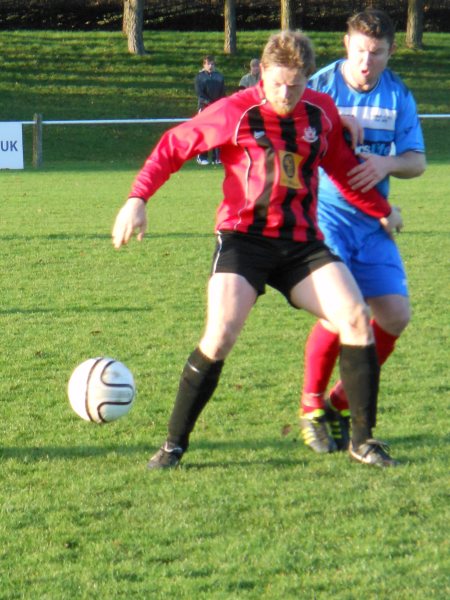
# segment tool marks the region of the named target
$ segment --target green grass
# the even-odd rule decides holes
[[[0,270],[2,282],[0,376],[0,600],[173,598],[209,600],[313,600],[444,599],[450,596],[448,548],[448,454],[445,447],[448,419],[448,320],[445,316],[449,243],[447,196],[450,184],[442,122],[429,139],[430,167],[419,180],[393,181],[392,198],[402,207],[407,229],[398,238],[409,276],[414,318],[382,372],[378,436],[391,442],[393,455],[403,463],[398,469],[381,472],[350,464],[346,455],[316,456],[299,442],[296,419],[305,341],[313,318],[292,308],[272,290],[259,300],[236,347],[226,363],[219,388],[200,419],[181,469],[167,473],[146,472],[146,460],[163,439],[181,368],[200,335],[203,325],[206,283],[214,244],[212,233],[215,208],[220,197],[221,170],[188,164],[161,189],[149,206],[149,236],[115,253],[110,243],[110,228],[143,156],[145,135],[130,126],[117,145],[128,144],[129,154],[114,148],[114,135],[104,140],[97,129],[75,148],[65,132],[55,141],[49,131],[47,168],[2,173],[0,179]],[[85,358],[109,354],[125,362],[134,373],[139,392],[129,416],[103,427],[81,421],[70,409],[65,390],[72,369]],[[11,66],[0,73],[1,118],[27,118],[39,105],[47,118],[73,118],[153,116],[154,103],[146,113],[135,82],[129,106],[118,94],[115,111],[108,81],[75,103],[65,84],[71,72],[64,68],[58,85],[40,83],[21,105],[26,86],[17,94],[17,110],[6,102],[4,78],[14,79]],[[47,76],[57,79],[56,59],[70,39],[73,70],[79,69],[91,39],[110,39],[105,34],[19,34],[38,37],[52,56]],[[116,38],[111,60],[116,64],[146,65],[119,52],[122,42]],[[198,56],[203,38],[211,44],[217,34],[196,34],[185,53]],[[20,44],[6,56],[22,82],[30,65],[19,74]]]
[[[169,473],[146,473],[145,461],[162,440],[182,365],[199,338],[203,322],[204,292],[214,242],[211,231],[221,172],[187,166],[158,193],[149,209],[150,236],[142,243],[114,252],[109,240],[110,225],[133,176],[133,171],[63,171],[4,173],[0,182],[0,254],[2,278],[1,435],[0,598],[186,598],[399,599],[448,597],[448,506],[445,495],[449,464],[444,442],[448,419],[445,395],[449,390],[447,349],[449,328],[441,314],[449,293],[444,284],[446,267],[439,258],[449,254],[448,226],[443,218],[449,179],[445,166],[433,165],[420,180],[393,183],[396,201],[402,205],[408,228],[399,238],[409,275],[415,317],[383,371],[378,435],[390,441],[402,467],[384,473],[350,464],[345,455],[315,456],[299,442],[296,419],[304,342],[313,319],[292,309],[272,290],[259,301],[235,349],[227,361],[219,389],[198,424],[182,469]],[[64,391],[72,369],[85,358],[102,354],[116,356],[133,370],[139,391],[134,409],[126,418],[103,427],[81,421],[71,410]]]
[[[111,119],[132,118],[188,118],[197,111],[192,81],[200,66],[202,54],[215,52],[219,69],[224,73],[229,94],[235,90],[241,76],[247,69],[250,58],[259,55],[268,37],[269,31],[238,32],[238,55],[223,55],[223,34],[216,32],[145,32],[147,56],[138,57],[127,54],[125,41],[120,33],[91,32],[1,31],[0,36],[2,67],[0,74],[0,120],[32,120],[35,113],[41,113],[45,120]],[[95,126],[44,126],[44,164],[48,166],[84,161],[92,165],[94,161],[105,165],[132,166],[143,159],[164,128],[152,125]],[[449,113],[448,91],[450,52],[450,34],[425,33],[425,51],[411,51],[404,46],[404,34],[398,34],[398,50],[391,60],[391,67],[402,76],[414,93],[421,113]],[[317,53],[317,66],[322,66],[343,54],[342,33],[311,33]],[[424,122],[426,139],[433,141],[430,159],[444,160],[448,154],[448,121]],[[25,128],[25,164],[31,164],[31,126]]]

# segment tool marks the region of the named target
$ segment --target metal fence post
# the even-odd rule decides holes
[[[34,114],[33,135],[33,168],[41,168],[43,160],[42,153],[42,115],[37,113]]]

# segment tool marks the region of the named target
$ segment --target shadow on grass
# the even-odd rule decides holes
[[[58,460],[88,458],[104,456],[111,454],[125,456],[137,454],[141,454],[145,455],[150,452],[149,445],[137,444],[130,446],[111,445],[105,446],[87,446],[86,445],[61,447],[55,446],[49,446],[37,447],[33,446],[27,447],[4,447],[0,448],[0,459],[5,460],[18,460],[24,462],[38,462],[44,460]]]
[[[55,241],[86,240],[111,240],[111,234],[105,234],[95,233],[90,234],[74,233],[55,233],[57,234],[39,235],[23,235],[11,234],[0,236],[0,241],[8,242],[21,240],[26,241],[41,240],[48,241],[57,240]],[[169,239],[173,238],[186,239],[213,238],[215,233],[185,232],[169,232],[167,233],[146,233],[146,239]]]
[[[429,461],[430,457],[442,456],[443,459],[447,460],[447,454],[444,449],[448,446],[449,440],[449,435],[422,434],[407,436],[390,436],[388,442],[394,454],[397,448],[400,448],[407,453],[411,452],[415,455],[413,463],[421,463]],[[417,451],[418,447],[424,451],[420,453]]]
[[[339,457],[349,460],[346,452],[319,455],[304,446],[301,440],[295,437],[286,437],[285,439],[261,440],[252,440],[244,441],[240,440],[220,442],[199,442],[192,446],[191,450],[195,451],[197,463],[181,464],[185,470],[198,470],[231,466],[246,466],[257,465],[274,467],[303,466],[324,464]],[[394,458],[399,458],[399,468],[425,464],[432,458],[441,457],[446,464],[446,454],[442,450],[443,444],[449,443],[447,436],[437,436],[426,434],[419,434],[408,436],[390,436],[389,441]],[[247,450],[256,450],[254,460],[241,460],[231,461],[226,459],[227,452],[232,451]],[[201,462],[202,453],[214,453],[218,451],[224,459],[219,461]],[[270,448],[275,448],[286,453],[286,458],[274,457],[268,458],[264,451]],[[423,448],[423,452],[417,452],[417,448]],[[361,467],[354,462],[348,461],[353,465]],[[295,458],[290,454],[295,451]],[[257,452],[261,452],[260,457]]]
[[[77,446],[58,446],[0,447],[0,460],[18,460],[28,462],[46,460],[58,460],[88,458],[111,455],[127,456],[137,454],[148,455],[157,450],[158,446],[151,444],[118,445],[90,446],[83,445]],[[288,444],[294,446],[294,440],[266,439],[259,440],[234,440],[219,442],[202,442],[193,444],[191,453],[202,457],[203,452],[208,453],[209,457],[213,453],[219,453],[222,457],[226,457],[227,453],[240,450],[257,451],[272,448],[284,450]],[[259,462],[279,464],[298,464],[298,461],[286,461],[282,459],[265,459],[262,455],[259,461],[257,457],[250,461],[232,461],[222,460],[216,463],[210,462],[197,465],[190,465],[190,468],[200,468],[216,466],[259,464]]]
[[[137,307],[118,306],[110,307],[106,307],[104,306],[95,308],[82,306],[70,307],[62,309],[44,308],[38,307],[27,309],[18,309],[14,308],[10,309],[0,310],[0,315],[32,315],[55,314],[66,315],[70,313],[80,314],[81,313],[114,313],[147,313],[152,310],[152,306]]]
[[[295,460],[288,458],[283,458],[277,459],[273,458],[268,460],[260,460],[256,459],[251,461],[245,460],[229,460],[213,461],[206,463],[181,463],[181,467],[183,471],[203,471],[209,469],[221,469],[234,467],[245,468],[257,466],[275,468],[281,468],[305,466],[309,465],[310,461],[302,460]]]
[[[143,161],[150,152],[160,135],[156,135],[152,145],[148,145],[147,154],[130,159],[125,159],[105,161],[86,160],[81,157],[76,160],[62,160],[46,158],[45,166],[38,169],[34,168],[29,164],[25,165],[26,171],[34,174],[39,173],[45,174],[63,172],[122,172],[135,174],[142,166]],[[182,168],[178,172],[188,171],[209,172],[219,172],[224,169],[222,166],[211,165],[208,167],[198,166],[194,158],[183,164]]]
[[[187,460],[182,463],[183,470],[199,470],[232,467],[266,466],[273,467],[296,467],[322,463],[336,456],[346,456],[345,451],[334,455],[316,455],[309,450],[296,438],[274,438],[270,439],[250,440],[239,439],[213,442],[203,441],[193,443],[190,450],[186,455]],[[137,444],[126,446],[118,445],[93,446],[79,445],[81,446],[6,447],[0,448],[0,460],[17,460],[25,463],[30,462],[89,459],[111,455],[121,456],[142,455],[143,464],[159,447],[152,444]],[[404,467],[414,464],[421,464],[430,460],[430,453],[434,454],[437,448],[442,448],[443,439],[423,434],[413,436],[390,438],[395,450],[402,449],[404,454],[408,454],[410,450],[416,450],[419,446],[428,450],[419,457],[416,452],[413,460],[403,458],[399,465]],[[235,452],[242,451],[254,452],[251,458],[231,458]],[[285,456],[267,456],[267,449],[283,452]],[[203,455],[213,460],[202,461]],[[219,456],[220,460],[214,460],[214,455]],[[290,452],[295,450],[295,458]],[[191,456],[196,462],[190,461]]]

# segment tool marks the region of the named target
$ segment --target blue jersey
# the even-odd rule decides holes
[[[410,91],[397,75],[388,69],[384,70],[376,86],[368,92],[359,92],[347,84],[342,75],[343,58],[323,68],[312,77],[308,85],[314,89],[326,93],[332,97],[341,115],[353,115],[364,128],[364,143],[356,150],[380,155],[401,154],[407,151],[414,151],[425,152],[423,136],[414,99]],[[348,204],[324,172],[321,171],[319,191],[319,209],[321,203],[331,204],[358,216],[362,225],[379,227],[377,220],[367,216]],[[387,199],[389,191],[389,177],[377,184],[378,189]],[[345,217],[345,213],[339,212]],[[353,223],[358,220],[352,219]]]

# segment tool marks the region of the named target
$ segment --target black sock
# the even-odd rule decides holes
[[[372,437],[372,428],[375,424],[380,370],[377,357],[375,344],[367,346],[358,346],[342,345],[340,353],[340,375],[349,403],[352,420],[352,443],[355,448]]]
[[[224,361],[212,361],[202,354],[197,347],[189,357],[182,372],[178,392],[168,426],[169,433],[167,441],[181,447],[186,450],[189,443],[189,436],[194,427],[198,417],[212,395],[218,383]]]

